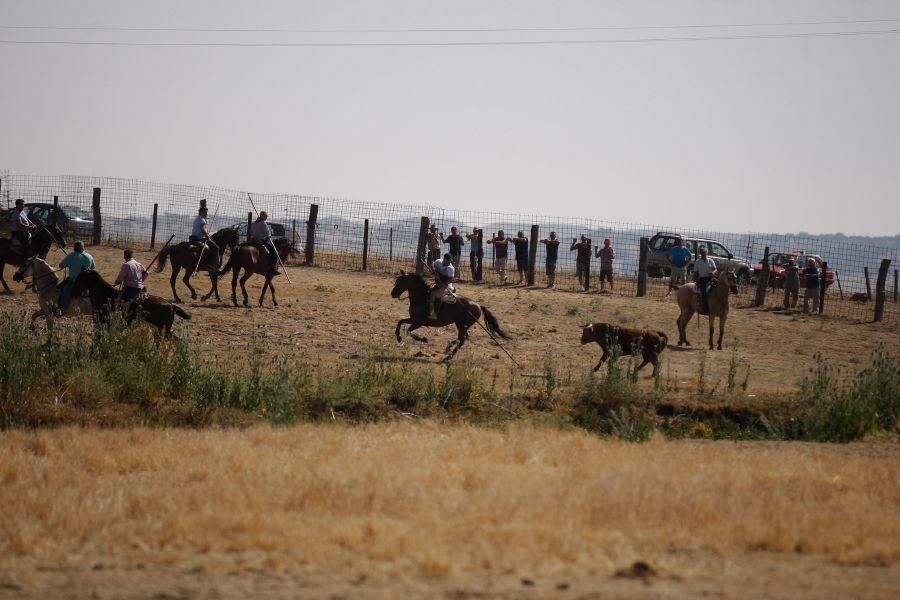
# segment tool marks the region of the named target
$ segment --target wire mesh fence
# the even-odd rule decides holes
[[[811,257],[817,266],[826,261],[824,314],[872,322],[879,304],[882,322],[900,322],[897,285],[900,250],[813,237],[755,232],[735,233],[577,217],[543,216],[354,201],[287,194],[255,193],[212,186],[180,185],[119,178],[76,176],[41,176],[8,174],[0,178],[0,201],[8,209],[16,198],[23,198],[37,220],[50,220],[54,198],[58,201],[60,226],[68,237],[117,245],[150,245],[153,240],[157,249],[174,233],[176,240],[187,239],[201,199],[207,202],[211,230],[236,226],[245,237],[249,213],[265,209],[274,233],[293,239],[298,250],[291,262],[295,264],[311,263],[323,268],[391,273],[415,268],[420,250],[423,218],[437,229],[440,252],[450,251],[446,238],[455,226],[463,237],[459,263],[461,279],[472,281],[474,262],[481,260],[483,284],[499,284],[500,245],[486,243],[502,230],[507,236],[531,238],[534,231],[542,241],[554,232],[559,241],[556,264],[556,288],[573,292],[581,288],[576,272],[577,251],[572,245],[584,235],[591,245],[588,284],[591,290],[599,289],[600,260],[595,253],[608,238],[614,251],[612,283],[602,282],[605,292],[633,297],[641,290],[648,296],[664,296],[669,290],[670,266],[665,257],[677,233],[694,253],[704,246],[720,268],[733,268],[742,284],[738,305],[751,305],[756,299],[759,279],[767,290],[762,306],[774,309],[783,306],[783,264],[792,256],[802,265]],[[533,254],[534,285],[547,285],[548,244],[537,242],[536,247],[508,245],[508,282],[518,284],[519,252]],[[464,237],[480,229],[482,257],[474,256],[477,245]],[[642,237],[646,239],[645,270],[641,261]],[[761,263],[768,248],[768,271]]]

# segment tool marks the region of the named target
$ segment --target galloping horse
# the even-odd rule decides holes
[[[423,277],[413,273],[406,274],[402,269],[391,292],[392,298],[398,298],[405,292],[409,292],[409,310],[410,318],[398,320],[395,334],[398,342],[402,342],[400,331],[402,324],[410,324],[407,333],[417,341],[427,342],[427,338],[411,333],[421,327],[442,327],[453,324],[457,327],[458,337],[448,345],[445,361],[449,361],[461,348],[468,337],[468,329],[475,324],[482,315],[489,330],[505,339],[511,339],[501,328],[495,316],[484,306],[459,295],[455,303],[441,302],[436,319],[430,319],[429,295],[430,289]]]
[[[58,284],[59,280],[53,268],[44,260],[35,256],[28,260],[16,274],[14,278],[17,282],[32,275],[32,286],[38,296],[40,310],[32,314],[32,323],[41,316],[45,317],[48,327],[52,326],[54,316],[75,316],[83,314],[92,315],[92,307],[89,299],[73,296],[66,310],[61,312],[58,310],[59,294]]]
[[[709,316],[709,349],[713,350],[714,326],[714,319],[718,316],[719,322],[718,350],[722,350],[722,342],[729,306],[729,295],[738,293],[737,280],[734,271],[726,271],[721,273],[715,278],[717,285],[708,292]],[[695,291],[696,284],[690,283],[679,287],[676,295],[680,311],[680,315],[676,322],[679,330],[679,338],[678,345],[690,345],[686,335],[686,329],[694,313],[701,313],[701,301],[700,294]]]
[[[138,318],[155,327],[166,337],[170,337],[176,315],[184,319],[191,319],[190,315],[180,307],[160,297],[148,294],[143,300],[136,300],[125,305],[125,318],[129,323]],[[76,279],[72,291],[72,298],[81,297],[84,293],[88,292],[96,321],[104,324],[108,322],[112,313],[116,310],[118,293],[115,287],[107,282],[97,271],[82,270]]]
[[[214,265],[208,261],[204,261],[199,264],[201,251],[208,257],[208,250],[203,250],[203,244],[196,245],[184,241],[168,248],[160,253],[156,272],[162,272],[165,268],[167,259],[171,256],[172,270],[170,284],[175,302],[181,303],[175,287],[177,277],[182,268],[186,269],[182,281],[190,291],[192,300],[198,297],[189,280],[196,270],[208,270],[212,286],[210,291],[200,299],[205,302],[211,295],[215,294],[217,300],[221,301],[217,287],[217,271],[221,264],[221,259],[227,247],[233,252],[239,241],[239,235],[237,230],[231,227],[227,227],[216,232],[210,237],[220,247],[219,264]]]
[[[242,290],[244,306],[249,306],[245,282],[254,274],[259,274],[265,276],[265,281],[259,301],[261,307],[267,288],[271,290],[273,305],[277,306],[274,288],[271,281],[273,275],[268,260],[262,256],[260,250],[254,245],[246,243],[232,250],[228,261],[223,269],[217,273],[217,277],[225,275],[228,271],[232,269],[232,299],[234,306],[237,306],[236,287],[241,268],[246,272],[240,279],[240,285]],[[289,239],[282,237],[276,237],[271,240],[277,251],[282,263],[284,263],[293,250],[293,243]]]
[[[38,227],[32,238],[32,250],[36,256],[45,259],[55,239],[62,247],[66,249],[66,242],[61,231],[56,226],[48,225]],[[3,272],[6,264],[21,266],[31,257],[24,257],[12,248],[13,238],[1,238],[0,243],[0,280],[6,292],[11,292],[3,276]]]

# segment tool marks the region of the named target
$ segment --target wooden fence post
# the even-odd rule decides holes
[[[883,319],[884,307],[886,296],[886,284],[887,276],[891,262],[890,259],[882,259],[879,269],[876,282],[876,291],[875,304],[874,321],[878,322]]]
[[[819,302],[818,313],[823,315],[826,293],[826,283],[828,267],[827,261],[823,261],[822,264],[818,293],[819,293]]]
[[[894,269],[894,279],[893,296],[894,304],[898,303],[898,269]]]
[[[864,274],[866,286],[867,294],[867,298],[870,303],[873,299],[871,290],[871,286],[868,267],[864,267]]]
[[[535,265],[538,246],[539,231],[539,227],[536,223],[531,226],[529,245],[529,263],[526,276],[528,285],[532,287],[535,283]]]
[[[365,271],[367,270],[368,257],[369,239],[369,219],[365,219],[364,222],[363,248],[362,265],[362,270]]]
[[[763,306],[765,302],[770,273],[769,256],[770,247],[766,246],[764,250],[764,254],[761,265],[762,265],[762,270],[758,276],[756,293],[754,301],[754,306],[759,307]]]
[[[253,214],[252,212],[248,212],[247,219],[247,239],[248,243],[251,239],[251,229],[253,222]]]
[[[636,297],[642,297],[646,295],[647,277],[647,265],[649,250],[649,237],[641,237],[640,239],[639,262]]]
[[[151,232],[150,245],[150,250],[154,250],[156,237],[157,227],[158,207],[158,203],[154,203],[153,207],[152,218]]]
[[[311,204],[307,224],[307,229],[305,255],[306,265],[314,265],[316,221],[317,221],[318,205],[314,204]]]
[[[58,216],[59,212],[58,203],[58,196],[54,194],[53,201],[53,210],[51,216],[51,225],[54,227],[58,227],[58,223],[59,221]]]
[[[291,224],[291,244],[292,252],[295,247],[296,241],[296,219],[292,219]]]
[[[99,245],[101,242],[102,232],[101,213],[100,206],[101,188],[95,187],[93,190],[92,202],[93,222],[93,228],[92,245]]]
[[[426,252],[427,238],[430,221],[427,216],[422,216],[421,219],[415,261],[415,273],[421,276],[424,274],[424,269],[426,261]]]
[[[471,241],[472,245],[470,253],[474,253],[474,260],[470,260],[473,268],[472,277],[473,281],[481,281],[483,274],[483,229],[479,228],[474,230],[476,237]]]

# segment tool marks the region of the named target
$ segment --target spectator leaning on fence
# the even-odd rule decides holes
[[[428,257],[428,264],[431,264],[432,262],[441,258],[441,253],[442,235],[437,230],[436,226],[431,224],[427,235]]]
[[[605,281],[609,282],[610,290],[613,290],[613,261],[615,258],[615,252],[611,245],[611,240],[607,237],[603,242],[603,248],[595,247],[595,257],[600,258],[600,281],[599,290],[604,291]]]
[[[803,269],[803,273],[805,281],[805,286],[803,302],[803,312],[809,314],[809,300],[812,299],[813,309],[813,314],[818,313],[819,303],[819,270],[813,258],[808,258],[807,262],[807,266]]]
[[[484,253],[480,241],[481,234],[477,228],[473,228],[472,234],[466,234],[466,238],[470,243],[470,265],[473,281],[481,265]]]
[[[687,282],[687,268],[692,255],[690,250],[685,247],[683,238],[679,236],[675,241],[675,245],[668,250],[666,254],[666,258],[670,265],[670,283],[667,297],[671,294],[672,290],[678,286]]]
[[[784,267],[783,278],[784,294],[783,305],[785,309],[797,307],[798,297],[800,285],[799,266],[795,264],[795,257],[789,257],[788,264]]]
[[[458,233],[458,228],[454,226],[455,227],[451,227],[451,234],[445,238],[441,235],[442,242],[449,245],[449,253],[451,258],[451,262],[454,268],[456,278],[459,279],[459,266],[462,247],[464,245],[465,241],[462,236]]]
[[[508,255],[508,248],[509,238],[506,238],[503,230],[499,230],[487,243],[495,246],[495,255],[494,268],[500,278],[502,284],[507,284],[507,274],[506,267]]]
[[[585,283],[585,277],[588,273],[590,267],[591,247],[586,235],[582,234],[579,243],[574,237],[569,251],[577,251],[576,260],[576,274],[578,278],[580,290],[586,292]]]
[[[541,243],[546,245],[546,257],[545,266],[548,282],[547,287],[551,289],[556,289],[555,279],[557,262],[558,258],[558,253],[560,242],[557,238],[557,233],[554,231],[550,233],[549,238],[540,240]]]
[[[525,282],[525,274],[528,268],[528,251],[529,241],[527,237],[525,237],[523,231],[518,231],[517,236],[512,242],[515,248],[516,269],[519,276],[518,286]]]

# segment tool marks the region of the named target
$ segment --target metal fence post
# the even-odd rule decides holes
[[[876,291],[875,304],[874,321],[878,322],[883,319],[884,307],[886,296],[886,284],[887,276],[891,262],[890,259],[882,259],[879,269],[876,282]]]
[[[307,233],[305,253],[306,255],[306,265],[313,265],[315,256],[315,236],[318,207],[316,204],[311,204],[310,207],[307,225]]]
[[[93,223],[93,228],[92,245],[99,245],[101,242],[102,234],[101,211],[100,206],[101,188],[95,187],[93,190],[92,201]]]
[[[868,267],[864,267],[864,273],[866,288],[867,298],[870,303],[873,299],[871,288],[870,278],[869,273]]]
[[[529,245],[529,254],[527,276],[527,283],[530,287],[535,285],[535,264],[538,247],[539,227],[536,223],[531,226]]]
[[[639,264],[636,297],[642,297],[646,295],[647,279],[647,265],[649,250],[649,238],[645,237],[641,237],[640,241]]]
[[[157,227],[158,203],[154,203],[153,207],[152,220],[151,232],[150,245],[150,250],[154,250],[156,237]]]
[[[362,261],[362,270],[365,271],[367,270],[368,257],[369,239],[369,219],[365,219],[364,222],[363,248]]]
[[[759,307],[763,306],[765,303],[770,274],[769,255],[770,249],[768,245],[764,249],[764,255],[761,263],[762,267],[760,274],[758,276],[756,293],[754,302],[754,306]]]
[[[415,273],[421,276],[424,274],[424,269],[426,261],[426,244],[430,221],[427,216],[422,216],[421,218],[415,261]]]

